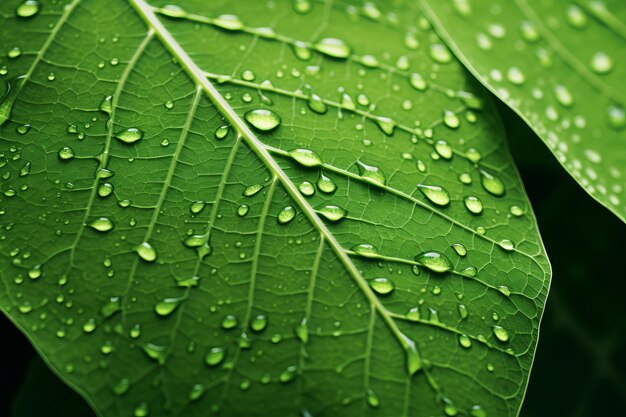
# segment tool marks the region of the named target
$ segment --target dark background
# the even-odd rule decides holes
[[[506,126],[512,153],[517,163],[538,220],[540,230],[553,270],[552,284],[541,329],[539,344],[521,417],[587,417],[624,415],[626,408],[626,270],[626,225],[587,195],[575,181],[564,171],[538,137],[516,116],[507,108],[500,106],[501,112]],[[27,339],[0,313],[0,370],[0,416],[25,417],[94,417],[84,401],[58,381],[37,356]]]

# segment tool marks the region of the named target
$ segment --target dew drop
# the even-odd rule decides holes
[[[448,63],[452,61],[452,56],[450,52],[446,46],[438,43],[433,43],[430,48],[430,55],[435,61],[439,63],[444,64]]]
[[[509,335],[506,329],[505,329],[501,326],[495,325],[497,326],[493,326],[493,333],[499,341],[503,342],[507,342],[509,339]]]
[[[238,324],[238,319],[233,315],[228,315],[223,318],[223,319],[221,324],[222,328],[227,330],[235,328]]]
[[[308,46],[304,42],[300,41],[296,41],[292,46],[294,54],[295,54],[297,58],[301,60],[306,61],[310,59],[312,55],[311,51]]]
[[[249,206],[245,204],[241,204],[237,209],[237,214],[239,217],[243,217],[247,215],[249,211]]]
[[[296,12],[301,14],[305,14],[309,13],[312,9],[312,4],[311,0],[293,0],[292,3],[293,7]]]
[[[318,213],[325,217],[328,221],[336,222],[344,218],[348,215],[348,212],[344,209],[338,206],[334,205],[327,205],[318,210]]]
[[[112,96],[107,96],[105,97],[104,97],[99,106],[99,110],[109,115],[111,114],[113,109],[112,100]]]
[[[221,347],[213,347],[208,352],[205,357],[205,363],[209,366],[215,366],[219,364],[224,360],[226,353],[225,349]]]
[[[450,202],[450,196],[447,190],[440,186],[428,185],[418,184],[417,187],[428,200],[434,204],[441,206],[447,206]]]
[[[517,67],[510,67],[507,72],[507,79],[512,83],[516,85],[521,85],[526,81],[525,76],[521,70]]]
[[[21,4],[17,7],[16,12],[17,15],[22,18],[26,18],[31,17],[35,15],[39,12],[41,7],[39,2],[35,0],[26,0]]]
[[[71,148],[66,146],[59,149],[58,154],[59,159],[64,160],[70,160],[74,158],[75,156],[74,150]]]
[[[464,198],[464,203],[467,210],[473,214],[481,214],[483,210],[483,204],[481,200],[477,197],[473,196],[468,196]]]
[[[463,245],[460,243],[456,243],[450,246],[454,249],[454,250],[459,256],[463,257],[467,255],[467,250],[464,245]]]
[[[191,389],[191,390],[189,394],[189,398],[191,401],[195,401],[199,399],[203,396],[205,392],[205,388],[203,384],[194,384]]]
[[[393,135],[396,125],[396,123],[394,119],[387,117],[386,117],[379,116],[375,118],[376,125],[380,128],[382,132],[389,136]]]
[[[223,14],[213,19],[213,24],[218,27],[227,30],[233,31],[240,30],[245,26],[238,16],[230,14]]]
[[[385,295],[391,293],[395,288],[395,284],[390,279],[383,277],[375,278],[368,281],[371,288],[377,293],[381,295]]]
[[[360,176],[366,181],[373,184],[383,186],[386,184],[386,178],[382,170],[375,166],[371,166],[364,163],[360,161],[357,161]]]
[[[374,408],[378,408],[380,404],[380,401],[378,397],[373,390],[369,389],[368,388],[366,395],[367,402],[370,407]]]
[[[290,222],[295,218],[296,214],[296,210],[292,206],[288,206],[284,208],[278,213],[277,220],[279,224],[286,224]]]
[[[257,332],[261,332],[267,328],[268,322],[267,316],[263,315],[264,314],[260,314],[258,315],[252,319],[250,326],[253,331]]]
[[[165,298],[157,303],[154,307],[154,311],[160,316],[164,317],[169,315],[175,311],[181,303],[182,299],[180,298]]]
[[[242,193],[243,196],[248,197],[252,196],[256,194],[263,189],[264,186],[261,184],[254,184],[245,188],[243,192]]]
[[[326,105],[322,99],[321,97],[316,94],[311,94],[307,102],[308,107],[314,112],[320,114],[325,114],[328,110]]]
[[[206,206],[206,202],[204,201],[197,201],[193,203],[192,203],[190,207],[190,209],[191,213],[196,214],[200,213],[205,207]]]
[[[336,58],[348,58],[351,52],[350,47],[342,40],[335,38],[323,38],[314,45],[315,49],[320,52],[328,56]]]
[[[134,248],[137,253],[144,261],[149,262],[154,262],[157,258],[157,253],[154,247],[148,242],[144,242]]]
[[[451,159],[453,155],[453,151],[451,146],[444,140],[438,140],[435,144],[435,151],[443,158],[447,160]]]
[[[104,198],[108,197],[109,196],[113,193],[114,189],[113,185],[109,183],[106,182],[99,185],[98,188],[97,192],[99,197]]]
[[[614,106],[610,106],[608,110],[609,122],[610,126],[616,130],[620,130],[626,127],[626,111],[621,107]],[[0,114],[1,116],[1,109]]]
[[[566,20],[573,28],[577,29],[581,29],[586,27],[588,21],[587,16],[583,10],[579,7],[572,4],[567,8],[566,13]]]
[[[215,130],[215,137],[219,140],[224,139],[228,134],[230,130],[230,126],[226,125],[222,125]]]
[[[466,184],[466,185],[471,184],[472,180],[470,175],[466,173],[463,173],[459,175],[459,180],[461,183]]]
[[[254,109],[245,113],[244,117],[248,123],[249,123],[259,131],[270,131],[274,129],[281,124],[281,118],[277,114],[270,110],[266,109]]]
[[[514,249],[514,245],[513,242],[507,239],[504,239],[499,242],[500,247],[506,251],[511,251]]]
[[[481,160],[482,156],[479,151],[474,148],[469,148],[465,153],[465,155],[468,160],[473,163],[477,163]]]
[[[301,193],[302,194],[306,196],[311,196],[315,193],[315,189],[313,184],[307,181],[303,181],[298,187]]]
[[[297,371],[297,367],[295,366],[289,366],[289,367],[279,375],[279,381],[282,383],[287,383],[295,379]]]
[[[415,261],[424,267],[434,272],[443,273],[452,270],[453,266],[449,259],[445,255],[440,252],[436,251],[428,251],[420,254],[415,257]]]
[[[614,65],[612,60],[609,55],[603,52],[597,52],[592,59],[591,66],[594,72],[601,74],[606,74],[612,71]]]
[[[371,258],[375,257],[379,255],[379,252],[377,248],[370,244],[364,243],[353,246],[351,249],[353,252],[363,257],[370,258]]]
[[[470,412],[470,416],[473,417],[487,417],[487,413],[482,407],[478,405],[475,405],[471,407]]]
[[[505,191],[505,187],[501,180],[497,177],[486,171],[487,170],[480,170],[481,178],[481,184],[484,189],[491,194],[498,197],[504,195]]]
[[[514,205],[510,207],[509,211],[513,216],[518,217],[522,216],[524,213],[523,209],[518,206]]]
[[[143,138],[143,131],[136,128],[128,128],[117,133],[115,137],[121,141],[127,143],[133,143],[138,141]]]
[[[467,308],[468,307],[463,304],[459,304],[458,307],[458,312],[461,319],[465,319],[468,317],[469,313]]]
[[[166,347],[164,346],[154,344],[150,343],[146,343],[142,348],[144,352],[149,358],[154,360],[161,364],[165,364],[166,354]]]
[[[459,344],[463,347],[467,349],[471,347],[472,346],[472,342],[471,338],[467,335],[465,334],[463,334],[459,336]]]
[[[460,120],[456,113],[453,112],[453,111],[448,110],[444,111],[443,118],[444,124],[448,127],[452,129],[457,129],[460,125]]]
[[[554,93],[557,100],[562,106],[567,107],[571,107],[573,104],[573,98],[569,90],[565,86],[561,85],[557,85],[554,89]]]
[[[322,192],[328,194],[335,192],[337,188],[337,186],[333,180],[322,172],[320,170],[320,173],[318,179],[316,183],[318,189]]]
[[[410,83],[416,90],[421,91],[425,91],[428,86],[427,82],[426,81],[421,74],[417,73],[412,73],[410,77]]]
[[[144,402],[139,405],[134,411],[134,417],[145,417],[149,415],[149,408],[148,404]]]
[[[313,167],[322,165],[323,161],[319,155],[313,151],[308,149],[293,149],[287,153],[296,161],[302,165],[308,167]]]
[[[112,220],[106,217],[100,217],[89,221],[88,226],[97,231],[102,232],[106,232],[110,231],[114,228],[114,224]]]

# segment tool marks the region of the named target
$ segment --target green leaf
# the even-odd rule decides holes
[[[626,221],[626,112],[626,91],[623,80],[626,76],[626,55],[622,52],[626,41],[626,9],[622,0],[537,1],[523,0],[486,2],[467,0],[422,0],[425,9],[441,35],[471,72],[489,89],[518,113],[545,142],[558,160],[586,191],[620,218]]]
[[[9,120],[1,128],[3,163],[1,306],[70,385],[78,387],[101,415],[290,416],[438,415],[516,416],[528,379],[549,281],[549,267],[527,197],[503,141],[503,129],[488,97],[455,60],[412,2],[387,4],[232,1],[186,1],[156,9],[143,0],[45,3],[33,18],[15,17],[16,2],[3,2],[2,44],[20,47],[23,56],[6,61],[8,78],[24,74]]]

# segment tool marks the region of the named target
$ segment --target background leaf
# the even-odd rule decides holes
[[[488,2],[465,0],[423,0],[422,3],[440,32],[458,56],[481,82],[525,119],[548,146],[562,165],[592,196],[622,219],[626,221],[626,145],[626,89],[622,80],[626,77],[626,4],[620,0],[538,1],[521,0]]]
[[[391,415],[516,415],[525,390],[550,274],[532,213],[505,145],[497,113],[412,4],[337,3],[186,2],[156,10],[142,1],[74,1],[68,4],[44,4],[33,17],[15,16],[16,3],[3,3],[2,41],[23,51],[7,63],[7,77],[26,75],[12,84],[10,119],[1,128],[5,159],[2,189],[3,263],[0,305],[31,338],[44,357],[104,415],[316,415],[365,415],[381,412]]]

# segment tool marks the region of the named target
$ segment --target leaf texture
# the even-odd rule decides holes
[[[16,2],[2,2],[2,43],[22,53],[4,61],[10,90],[3,103],[8,120],[2,124],[2,255],[0,307],[30,338],[49,365],[85,397],[101,416],[335,416],[517,415],[529,376],[550,274],[532,211],[504,142],[499,119],[488,98],[441,42],[414,3],[206,1],[163,2],[77,0],[41,4],[38,13],[23,18]]]
[[[622,80],[626,77],[626,4],[619,0],[540,1],[522,0],[509,1],[423,0],[423,4],[442,37],[450,44],[457,55],[483,84],[524,118],[550,149],[558,160],[586,191],[620,218],[626,222],[626,145],[626,89]]]

